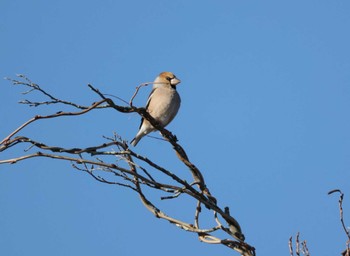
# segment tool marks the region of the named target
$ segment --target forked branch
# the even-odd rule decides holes
[[[29,89],[25,94],[27,95],[35,90],[48,99],[41,101],[22,100],[20,103],[35,107],[46,105],[59,104],[72,106],[76,111],[65,112],[61,111],[45,116],[36,116],[25,122],[2,140],[0,144],[0,152],[22,145],[27,145],[27,148],[22,155],[8,159],[0,159],[0,164],[12,164],[32,158],[47,158],[70,162],[73,168],[87,173],[96,180],[103,183],[128,188],[137,192],[144,206],[157,217],[165,220],[187,231],[196,233],[201,241],[212,244],[221,244],[236,251],[245,256],[255,255],[255,248],[244,242],[245,238],[238,222],[230,213],[228,207],[222,208],[218,205],[217,199],[210,193],[203,176],[199,169],[191,162],[187,154],[174,135],[155,121],[145,109],[133,106],[133,101],[140,89],[151,83],[146,83],[138,86],[128,105],[124,106],[117,105],[113,100],[102,93],[92,85],[88,85],[91,90],[102,99],[90,105],[85,106],[81,104],[60,99],[47,92],[24,76],[20,75],[18,80],[9,79],[13,84],[25,86]],[[129,147],[128,143],[116,134],[111,138],[106,138],[105,142],[85,148],[78,147],[68,148],[61,145],[57,146],[49,145],[41,141],[36,141],[20,133],[33,123],[43,119],[59,118],[63,116],[72,116],[83,115],[91,111],[101,110],[111,108],[122,113],[137,113],[150,122],[154,127],[160,131],[164,139],[171,144],[177,157],[190,172],[193,178],[193,182],[188,182],[170,170],[161,166],[148,157],[140,155]],[[162,200],[181,200],[182,197],[190,197],[195,203],[193,222],[185,221],[166,213],[160,206]],[[204,210],[213,212],[212,226],[202,227],[200,219],[204,218],[202,206],[206,206]],[[145,187],[160,191],[159,202],[150,199],[146,192]],[[30,153],[34,148],[38,151]]]

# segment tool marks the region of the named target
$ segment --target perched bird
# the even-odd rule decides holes
[[[155,79],[152,92],[149,96],[146,106],[146,111],[160,124],[164,127],[172,121],[176,115],[179,109],[181,100],[179,95],[176,89],[177,84],[181,82],[173,73],[169,72],[163,72]],[[151,132],[157,130],[146,119],[142,118],[140,127],[138,132],[135,137],[131,142],[131,145],[136,146],[140,139]]]

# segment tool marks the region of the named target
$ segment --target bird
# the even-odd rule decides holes
[[[176,115],[180,107],[181,99],[179,94],[177,91],[177,86],[181,81],[171,72],[162,72],[156,78],[153,84],[153,88],[148,98],[146,105],[146,110],[158,123],[164,127],[168,125],[172,121]],[[131,141],[131,145],[136,146],[140,140],[142,138],[151,132],[157,130],[151,125],[149,121],[142,117],[140,126],[135,138]]]

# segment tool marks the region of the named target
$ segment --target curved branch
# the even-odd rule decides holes
[[[98,102],[94,103],[89,107],[81,111],[77,112],[58,112],[54,114],[50,115],[44,116],[37,115],[32,118],[23,124],[14,131],[4,139],[0,142],[0,145],[7,144],[8,140],[14,135],[33,122],[34,122],[41,119],[46,119],[55,118],[63,116],[75,116],[84,114],[94,109],[98,106],[107,101],[105,99]]]
[[[218,205],[217,200],[209,191],[206,185],[205,180],[201,172],[190,160],[187,154],[174,135],[163,127],[143,108],[133,107],[133,100],[141,88],[152,83],[144,83],[137,87],[135,92],[129,102],[129,106],[119,106],[96,88],[91,85],[87,86],[102,99],[89,106],[84,106],[71,102],[61,100],[48,93],[40,87],[32,82],[24,76],[18,76],[26,81],[10,80],[15,84],[23,85],[30,88],[29,94],[33,90],[39,92],[50,99],[48,101],[34,102],[27,100],[21,102],[33,106],[56,104],[70,105],[80,110],[73,112],[58,112],[54,114],[45,116],[36,116],[26,122],[12,132],[0,144],[0,152],[24,143],[30,145],[29,149],[38,148],[40,152],[20,156],[15,158],[0,160],[0,164],[11,164],[31,158],[42,157],[72,162],[73,168],[87,173],[96,180],[103,183],[125,187],[131,189],[140,195],[140,199],[147,209],[158,218],[164,219],[185,230],[196,233],[201,241],[212,244],[221,244],[236,251],[245,256],[255,255],[255,248],[244,242],[245,239],[240,226],[236,219],[230,215],[228,206],[223,209]],[[71,116],[82,115],[92,110],[112,108],[121,113],[129,113],[136,112],[152,124],[172,146],[177,157],[188,169],[192,175],[194,182],[188,182],[167,169],[146,157],[141,155],[130,149],[127,143],[115,135],[114,138],[108,138],[109,142],[86,148],[68,148],[57,146],[51,146],[24,136],[12,137],[34,122],[43,119],[57,118],[63,116]],[[161,196],[160,199],[176,199],[183,194],[188,196],[196,201],[193,224],[170,216],[163,211],[152,202],[143,191],[143,185],[170,194],[170,196]],[[214,214],[213,226],[208,228],[200,228],[200,220],[203,206]],[[213,233],[220,230],[236,240],[218,238]],[[122,165],[106,162],[107,156],[114,156],[123,163]],[[104,178],[109,174],[123,181],[122,182]],[[163,182],[159,176],[169,178],[171,182]],[[119,151],[107,150],[110,146],[116,146]],[[96,171],[102,171],[104,175],[99,175]],[[154,172],[162,175],[153,175]]]

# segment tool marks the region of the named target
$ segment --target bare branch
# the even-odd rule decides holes
[[[158,218],[164,219],[182,229],[191,232],[197,233],[200,241],[212,244],[221,244],[240,253],[245,256],[255,256],[255,248],[244,242],[245,238],[238,222],[231,214],[228,207],[222,208],[218,205],[217,200],[208,190],[203,176],[199,169],[190,161],[187,154],[174,135],[163,127],[143,108],[133,107],[133,101],[141,88],[153,83],[146,83],[139,85],[131,98],[128,106],[120,106],[114,103],[113,100],[90,84],[87,86],[102,99],[90,105],[86,106],[59,99],[32,82],[24,76],[20,74],[21,81],[9,79],[13,84],[25,86],[29,88],[28,94],[34,91],[38,92],[48,99],[40,102],[25,100],[21,102],[33,106],[56,104],[69,105],[79,110],[73,112],[65,112],[61,111],[47,116],[36,116],[24,123],[8,135],[0,144],[0,152],[22,145],[30,145],[23,155],[9,159],[0,160],[0,164],[12,164],[32,158],[49,158],[64,161],[69,161],[74,169],[88,174],[98,182],[127,188],[132,190],[138,194],[143,205]],[[110,108],[122,113],[137,113],[150,122],[162,134],[163,138],[171,144],[177,157],[191,173],[193,180],[189,182],[145,156],[141,155],[130,149],[126,141],[114,133],[114,138],[105,137],[108,142],[84,148],[78,147],[70,148],[48,145],[25,136],[19,136],[19,133],[24,131],[29,125],[42,119],[58,118],[62,116],[74,116],[86,114],[91,110]],[[157,205],[156,201],[148,198],[146,187],[168,194],[164,196],[159,196],[159,200],[178,200],[180,195],[192,198],[196,204],[193,223],[188,222],[169,215]],[[206,227],[200,227],[203,206],[214,214],[213,224]],[[220,238],[214,234],[217,230],[222,230],[227,238]],[[34,148],[40,150],[39,152],[29,153]],[[117,148],[111,150],[111,146]],[[125,101],[117,97],[125,103]]]
[[[148,86],[149,84],[153,84],[153,82],[145,82],[147,83],[143,83],[136,87],[135,93],[134,93],[129,102],[129,105],[132,106],[133,106],[133,101],[136,96],[138,92],[141,87]]]
[[[14,135],[33,122],[42,119],[47,119],[59,117],[64,116],[75,116],[84,114],[90,111],[105,102],[107,100],[102,100],[93,104],[89,107],[81,111],[77,112],[58,112],[55,114],[44,116],[37,115],[26,122],[19,127],[13,132],[0,142],[0,145],[5,144],[7,144],[9,139]]]
[[[23,85],[30,88],[29,89],[28,91],[21,93],[25,95],[30,93],[34,91],[37,91],[41,93],[50,99],[49,101],[38,102],[34,102],[27,100],[23,100],[19,102],[22,104],[27,104],[27,105],[36,107],[42,105],[59,104],[63,104],[72,106],[79,109],[86,109],[89,107],[84,106],[71,102],[59,99],[55,97],[51,94],[42,89],[39,85],[34,83],[28,78],[25,75],[19,74],[16,76],[19,78],[24,79],[24,81],[14,80],[16,79],[6,78],[6,79],[10,81],[15,85]]]
[[[298,232],[296,236],[296,255],[299,256],[300,254],[300,248],[299,237],[300,233]]]
[[[310,256],[309,250],[308,249],[306,240],[305,239],[302,243],[302,251],[304,255],[309,256]]]
[[[289,239],[289,241],[288,245],[289,245],[290,256],[294,256],[293,248],[292,237],[292,235]]]
[[[296,236],[295,243],[295,254],[296,256],[300,256],[301,254],[306,256],[310,256],[309,250],[308,249],[306,240],[305,240],[300,243],[299,236],[300,238],[300,233],[298,232]],[[293,240],[292,236],[291,236],[288,243],[290,256],[294,256],[293,241]]]
[[[328,195],[330,195],[334,193],[339,193],[339,201],[338,199],[339,205],[339,209],[340,219],[342,226],[343,229],[347,237],[346,248],[346,250],[342,253],[343,255],[345,251],[345,256],[347,253],[348,255],[350,251],[349,247],[350,241],[350,233],[348,229],[345,224],[343,213],[343,207],[342,207],[344,195],[340,189],[336,189],[328,192]]]

